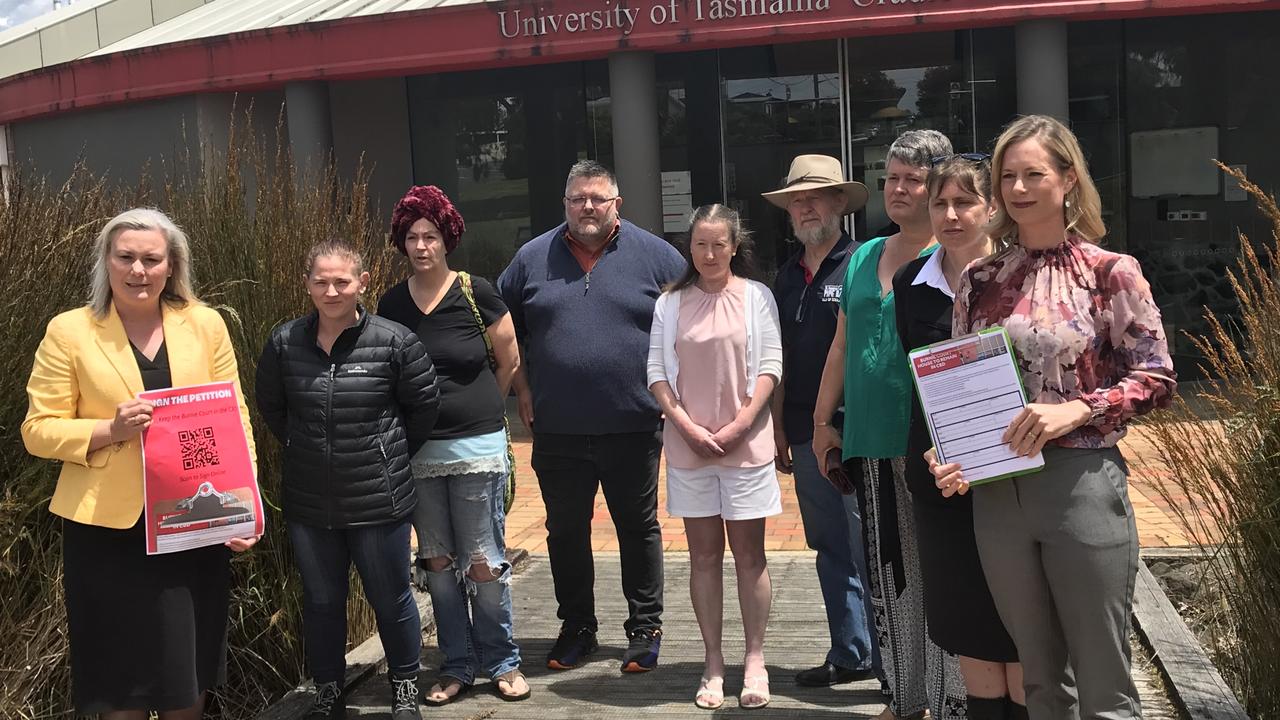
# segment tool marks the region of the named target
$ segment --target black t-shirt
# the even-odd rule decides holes
[[[499,393],[496,380],[488,364],[484,339],[461,289],[460,280],[456,278],[438,305],[429,315],[423,314],[411,296],[407,279],[389,289],[380,300],[376,314],[408,327],[423,342],[435,367],[440,389],[440,412],[430,439],[452,439],[486,434],[504,429],[505,402]],[[505,305],[490,283],[483,278],[472,276],[473,295],[486,328],[508,313]]]

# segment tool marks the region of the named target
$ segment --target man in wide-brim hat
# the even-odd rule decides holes
[[[800,247],[779,269],[774,290],[780,313],[784,359],[784,377],[773,398],[777,469],[793,474],[808,546],[817,552],[817,568],[832,640],[824,662],[795,676],[798,685],[827,686],[875,677],[879,666],[864,556],[862,530],[855,499],[841,495],[821,474],[812,449],[814,409],[828,348],[835,334],[843,283],[850,258],[858,244],[842,229],[842,217],[864,207],[869,192],[862,183],[845,180],[839,159],[822,155],[802,155],[794,158],[782,189],[762,194],[765,199],[786,211]]]
[[[770,203],[787,210],[791,198],[797,193],[805,191],[829,188],[840,193],[844,199],[844,205],[839,215],[847,215],[863,208],[868,200],[869,194],[866,186],[859,182],[845,180],[840,161],[836,158],[824,155],[809,154],[797,156],[792,162],[783,187],[776,191],[761,193]]]

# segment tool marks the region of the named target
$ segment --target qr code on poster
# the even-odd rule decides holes
[[[178,431],[178,437],[182,462],[184,470],[191,470],[220,464],[213,427],[205,427],[187,431]]]

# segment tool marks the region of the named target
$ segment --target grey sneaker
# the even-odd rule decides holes
[[[392,720],[423,720],[419,707],[420,701],[420,691],[418,687],[416,675],[404,677],[388,676],[393,690],[393,700],[391,708],[391,714]]]
[[[346,708],[341,686],[338,682],[327,682],[317,686],[311,709],[305,717],[305,720],[345,720],[346,714]]]

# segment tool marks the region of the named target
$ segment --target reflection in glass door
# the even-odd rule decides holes
[[[439,185],[452,198],[466,220],[466,239],[450,257],[450,265],[493,280],[506,266],[520,245],[563,221],[562,193],[565,174],[574,161],[598,151],[601,141],[588,145],[584,80],[588,64],[567,64],[418,76],[407,80],[415,182]]]
[[[957,152],[986,151],[1004,123],[1012,117],[1017,101],[1012,59],[1013,45],[1011,28],[995,29],[847,39],[842,53],[847,122],[847,144],[845,150],[850,176],[865,183],[871,192],[866,210],[857,216],[855,236],[862,240],[896,231],[885,211],[882,194],[886,155],[890,144],[904,131],[914,129],[935,129],[949,136]]]
[[[456,204],[467,221],[467,242],[460,244],[450,262],[482,276],[495,278],[510,260],[512,248],[528,240],[532,232],[529,209],[527,137],[524,102],[521,96],[491,96],[459,99],[454,104],[458,125],[455,135],[457,183]]]
[[[724,150],[724,192],[727,203],[739,211],[754,234],[758,266],[771,279],[777,266],[795,250],[786,213],[763,200],[760,193],[780,188],[795,155],[815,153],[840,157],[841,116],[837,48],[836,42],[814,42],[802,44],[753,47],[721,51],[723,140]]]

